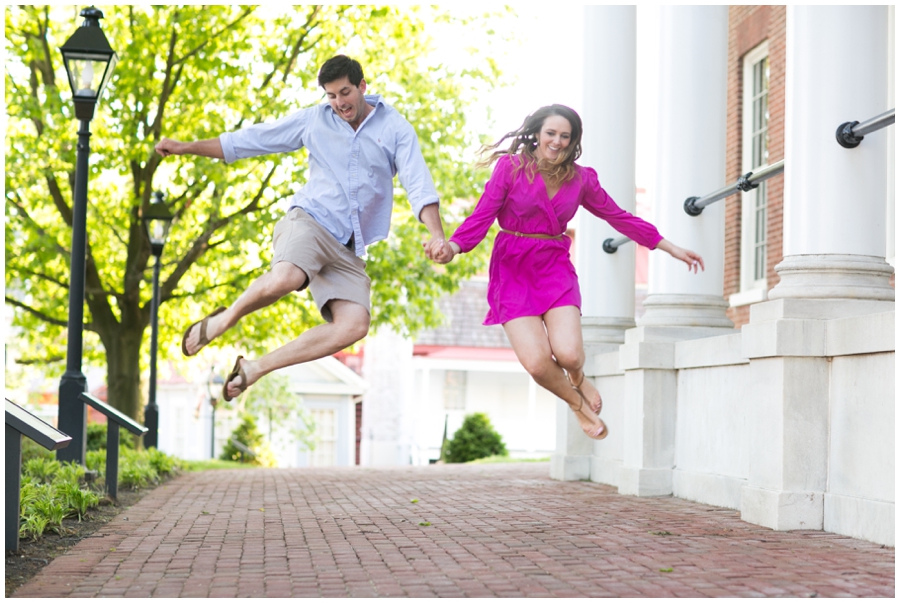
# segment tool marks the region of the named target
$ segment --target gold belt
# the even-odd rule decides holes
[[[564,234],[556,235],[536,234],[511,231],[501,228],[500,231],[504,233],[513,235],[518,237],[522,237],[540,239],[549,239],[558,240],[562,238]]]

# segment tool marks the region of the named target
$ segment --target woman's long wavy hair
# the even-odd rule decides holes
[[[582,122],[578,114],[570,108],[563,105],[556,104],[542,107],[527,117],[519,128],[505,135],[493,145],[482,147],[480,151],[481,156],[488,155],[477,162],[477,167],[486,167],[504,155],[516,156],[521,155],[522,160],[516,162],[515,173],[524,168],[528,182],[533,182],[536,171],[554,184],[561,184],[572,179],[575,174],[575,162],[581,155]],[[538,147],[538,136],[545,120],[552,115],[561,116],[568,121],[572,129],[570,143],[560,154],[555,162],[537,158],[534,153]],[[510,144],[504,149],[499,148],[506,140],[511,140]]]

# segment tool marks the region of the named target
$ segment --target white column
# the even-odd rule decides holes
[[[887,131],[883,129],[866,136],[860,146],[849,150],[836,143],[835,130],[846,121],[864,121],[889,109],[887,81],[888,45],[888,6],[792,6],[788,8],[785,149],[784,259],[776,268],[781,280],[769,294],[769,300],[786,298],[894,300],[894,291],[888,282],[892,269],[885,261],[885,201],[887,193]],[[848,36],[848,27],[857,33]]]
[[[370,386],[364,394],[363,400],[360,455],[361,465],[374,466],[392,466],[409,464],[409,446],[412,439],[411,435],[410,404],[413,344],[411,340],[387,329],[383,329],[376,334],[369,336],[366,341],[366,351],[363,364],[363,376]]]
[[[694,250],[703,256],[707,270],[699,274],[689,273],[685,265],[662,252],[650,254],[648,296],[644,303],[646,313],[637,323],[645,326],[734,328],[725,315],[727,304],[723,298],[724,260],[724,203],[711,204],[700,216],[692,217],[683,212],[685,198],[707,194],[723,187],[725,178],[728,6],[662,6],[660,10],[660,38],[659,135],[654,213],[655,224],[665,238],[682,247]]]
[[[578,163],[596,169],[602,185],[619,206],[633,214],[635,210],[636,65],[636,6],[589,6],[584,9],[585,30],[584,53],[583,155]],[[621,236],[610,225],[581,209],[579,215],[575,254],[582,296],[582,322],[585,344],[587,352],[611,351],[624,341],[624,330],[634,327],[635,243],[620,246],[615,254],[608,254],[601,249],[604,240]]]
[[[895,138],[896,126],[892,126],[887,129],[887,186],[886,194],[887,198],[886,215],[886,260],[893,266],[895,262],[895,230],[896,224],[895,201]],[[896,107],[895,100],[895,6],[891,4],[888,8],[888,63],[887,67],[888,79],[888,107]]]
[[[726,78],[728,6],[664,6],[660,8],[660,39],[659,134],[654,212],[654,221],[664,238],[703,255],[707,271],[696,274],[664,252],[651,252],[648,296],[644,303],[646,314],[638,321],[639,327],[625,332],[625,344],[620,347],[619,366],[625,373],[623,420],[623,455],[618,484],[620,493],[644,496],[671,494],[675,444],[677,385],[674,357],[676,341],[733,332],[733,325],[724,313],[728,306],[723,297],[724,209],[722,204],[709,205],[699,217],[688,216],[682,208],[685,198],[704,195],[723,186],[725,172]]]
[[[632,6],[589,6],[584,8],[584,94],[582,156],[578,163],[594,168],[603,187],[621,208],[633,213],[635,208],[636,68],[636,8]],[[580,209],[577,229],[575,258],[582,297],[582,328],[587,359],[585,370],[588,379],[594,375],[593,355],[613,351],[624,341],[624,332],[634,326],[635,243],[626,243],[613,255],[602,250],[603,240],[620,237],[619,233],[605,222]],[[584,435],[575,416],[563,402],[558,401],[556,452],[552,457],[550,476],[555,479],[572,480],[589,479],[592,441]]]
[[[829,320],[855,315],[893,311],[894,290],[888,285],[892,267],[885,262],[885,218],[887,179],[887,133],[883,130],[867,135],[859,146],[849,150],[837,144],[835,132],[844,121],[864,121],[887,110],[888,10],[886,6],[847,6],[789,6],[787,10],[787,37],[785,147],[784,260],[775,267],[781,280],[770,292],[768,301],[751,306],[750,320],[741,333],[742,355],[750,360],[753,388],[747,396],[758,412],[749,414],[747,427],[751,441],[771,441],[750,457],[748,480],[741,493],[742,519],[778,530],[823,529],[831,495],[828,490],[829,422],[833,415],[831,359],[827,355],[834,339]],[[856,336],[862,340],[877,338],[880,329],[876,320],[873,327],[860,326]]]

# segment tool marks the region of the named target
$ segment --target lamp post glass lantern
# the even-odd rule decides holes
[[[110,46],[99,24],[103,14],[97,8],[91,7],[81,11],[84,22],[60,49],[73,95],[76,118],[80,120],[78,136],[74,185],[73,190],[72,236],[67,336],[67,357],[66,370],[60,381],[57,429],[73,438],[70,445],[57,451],[59,461],[73,461],[83,465],[86,451],[86,405],[78,397],[86,391],[87,381],[82,371],[82,356],[86,253],[87,247],[86,226],[90,124],[97,103],[110,79],[118,58]]]
[[[73,94],[77,118],[81,120],[90,120],[93,116],[94,109],[110,79],[118,60],[117,54],[113,51],[101,29],[99,20],[103,18],[103,12],[93,6],[81,11],[80,15],[85,18],[81,26],[66,42],[60,49],[62,53],[70,87]]]
[[[165,204],[163,193],[155,191],[152,195],[153,199],[142,216],[142,220],[151,248],[151,252],[155,257],[153,276],[153,288],[151,302],[151,355],[148,403],[145,408],[144,419],[148,431],[144,436],[144,447],[149,448],[158,448],[158,437],[159,415],[158,406],[156,402],[158,335],[159,280],[161,257],[171,222],[173,218]]]

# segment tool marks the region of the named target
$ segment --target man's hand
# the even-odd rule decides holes
[[[446,241],[442,238],[433,237],[423,244],[423,246],[426,256],[433,261],[438,261],[438,258],[443,256],[445,252]]]
[[[193,155],[220,159],[224,159],[224,154],[219,139],[215,138],[189,142],[185,142],[164,138],[154,146],[157,153],[164,157],[172,155]]]
[[[166,138],[164,138],[154,146],[157,153],[164,157],[171,155],[180,155],[184,153],[183,148],[185,144],[179,141]]]
[[[437,263],[442,264],[446,264],[453,260],[456,254],[459,253],[459,248],[457,244],[453,242],[445,242],[445,243],[438,252],[428,257]]]

